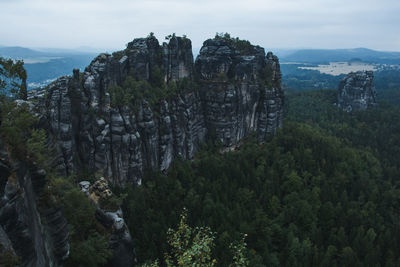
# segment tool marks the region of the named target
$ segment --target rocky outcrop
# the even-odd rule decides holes
[[[44,209],[39,205],[39,195],[44,186],[46,173],[42,170],[29,163],[22,162],[12,163],[11,162],[0,138],[0,175],[1,193],[2,197],[0,203],[0,237],[3,249],[5,246],[10,256],[15,255],[19,262],[20,266],[58,266],[69,254],[69,245],[68,240],[69,232],[66,221],[61,210],[48,208]]]
[[[271,53],[266,56],[263,48],[247,44],[246,52],[241,52],[233,41],[221,38],[206,40],[195,63],[196,71],[200,79],[200,93],[204,108],[205,120],[208,130],[214,131],[217,137],[225,147],[232,148],[238,145],[243,138],[252,132],[256,132],[259,139],[263,140],[268,133],[274,133],[278,127],[281,127],[282,117],[283,93],[281,89],[281,76],[278,58]]]
[[[135,253],[133,242],[127,226],[124,221],[122,210],[117,204],[112,201],[115,197],[108,185],[108,182],[102,177],[91,185],[89,181],[83,181],[79,183],[81,189],[92,201],[96,206],[96,219],[110,232],[109,243],[113,251],[112,257],[109,261],[108,265],[113,267],[124,266],[132,266],[136,262]]]
[[[101,171],[112,183],[122,185],[130,182],[140,185],[144,170],[151,169],[166,170],[176,157],[192,159],[201,142],[205,141],[207,136],[212,136],[221,141],[226,149],[231,149],[237,146],[243,138],[252,132],[256,133],[261,142],[268,133],[274,133],[282,123],[283,94],[280,84],[281,76],[278,58],[269,52],[266,56],[263,48],[247,44],[246,49],[231,40],[221,38],[206,40],[194,65],[191,47],[191,41],[186,38],[172,36],[168,43],[160,45],[154,36],[132,40],[124,51],[117,52],[112,55],[102,54],[95,58],[82,74],[75,70],[72,77],[62,77],[45,89],[31,92],[29,98],[34,104],[41,117],[41,123],[44,128],[48,129],[58,153],[54,160],[54,165],[64,176],[87,168],[92,171]],[[109,90],[112,86],[122,86],[128,76],[152,83],[161,76],[163,87],[172,85],[177,81],[174,97],[161,97],[156,104],[145,98],[135,99],[137,105],[133,108],[128,106],[118,107],[112,105]]]
[[[338,96],[338,106],[342,108],[347,111],[358,110],[365,110],[369,107],[373,107],[377,106],[377,96],[375,88],[373,84],[373,71],[359,71],[357,72],[353,72],[349,74],[343,78],[339,85]]]
[[[176,81],[183,78],[187,77],[191,77],[193,70],[193,58],[191,42],[188,38],[184,37],[183,38],[174,36],[170,39],[168,44],[164,42],[163,45],[163,64],[165,72],[165,82]]]

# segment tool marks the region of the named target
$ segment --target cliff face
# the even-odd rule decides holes
[[[283,93],[281,89],[281,76],[278,58],[270,53],[266,56],[263,48],[256,46],[250,46],[245,53],[241,52],[231,43],[221,38],[205,41],[196,62],[196,72],[200,79],[200,95],[204,107],[205,121],[208,130],[214,131],[225,147],[230,148],[235,147],[246,136],[252,131],[256,132],[259,139],[263,140],[267,133],[273,133],[282,125],[282,117]]]
[[[166,170],[175,157],[189,158],[193,157],[201,142],[205,141],[207,135],[213,135],[222,142],[225,148],[230,149],[238,145],[241,139],[254,131],[261,141],[269,133],[274,133],[282,123],[283,93],[280,86],[281,76],[278,58],[270,53],[266,55],[263,48],[249,44],[245,51],[234,42],[220,38],[206,40],[194,65],[190,39],[173,36],[168,43],[160,45],[155,37],[136,39],[129,44],[125,50],[110,55],[102,54],[95,58],[82,74],[75,70],[72,77],[62,77],[45,89],[31,93],[29,98],[35,105],[41,115],[43,128],[47,128],[59,153],[54,164],[63,175],[68,175],[85,167],[93,171],[102,171],[113,183],[122,185],[128,182],[140,184],[144,169],[155,169]],[[182,90],[172,97],[158,99],[156,106],[143,97],[135,109],[127,106],[121,107],[112,107],[109,90],[111,86],[122,85],[127,76],[133,76],[138,80],[152,81],[161,75],[165,84],[186,79],[193,88]]]
[[[339,106],[348,111],[357,110],[364,110],[370,107],[377,106],[377,97],[375,88],[373,84],[373,71],[359,71],[357,72],[353,72],[349,74],[343,78],[339,85],[338,98],[338,106]]]
[[[12,164],[9,160],[1,139],[0,140],[0,188],[2,197],[0,203],[0,242],[2,249],[1,253],[8,252],[9,256],[16,258],[17,255],[21,256],[19,264],[22,266],[58,266],[69,254],[69,245],[68,240],[69,232],[66,220],[61,210],[56,208],[40,208],[38,204],[40,192],[44,187],[46,173],[42,170],[38,169],[33,165],[22,162]]]

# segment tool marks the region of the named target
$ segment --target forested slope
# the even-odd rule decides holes
[[[285,126],[275,137],[261,145],[250,138],[236,151],[221,154],[211,141],[196,156],[193,161],[178,160],[171,166],[166,177],[159,173],[148,173],[143,185],[136,188],[127,188],[124,208],[129,228],[136,243],[139,262],[157,258],[163,260],[163,254],[170,249],[166,244],[166,230],[176,225],[183,207],[187,207],[189,214],[189,224],[197,226],[210,226],[212,230],[217,232],[216,245],[213,254],[220,266],[227,266],[232,257],[229,247],[230,242],[240,239],[243,233],[247,234],[247,254],[251,266],[394,266],[400,265],[400,259],[397,252],[400,248],[399,215],[398,210],[400,195],[398,187],[400,138],[398,134],[400,126],[398,109],[381,103],[379,108],[361,112],[347,113],[333,106],[337,94],[332,91],[315,91],[290,95],[286,99],[287,110]]]

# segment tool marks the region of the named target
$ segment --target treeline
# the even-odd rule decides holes
[[[317,65],[304,64],[300,63],[296,64],[286,63],[281,63],[281,68],[283,76],[282,79],[283,87],[288,91],[307,91],[319,89],[337,90],[340,80],[346,75],[342,74],[337,76],[321,73],[318,71],[301,69],[298,67],[306,67],[315,66]],[[384,68],[374,72],[374,84],[378,94],[378,99],[393,105],[400,105],[400,70],[392,68]]]
[[[181,209],[185,206],[189,212],[188,224],[196,226],[208,226],[217,233],[216,244],[213,254],[218,266],[227,266],[232,258],[231,252],[228,248],[230,243],[241,238],[243,233],[247,234],[247,256],[250,266],[399,266],[400,232],[398,227],[400,192],[398,188],[399,166],[399,109],[382,105],[379,109],[362,112],[346,113],[333,106],[335,93],[327,90],[288,96],[288,112],[285,126],[270,142],[260,145],[251,138],[237,151],[220,154],[217,148],[205,145],[193,161],[178,160],[171,167],[166,176],[156,172],[148,173],[142,186],[125,189],[128,195],[123,206],[127,223],[136,244],[139,261],[162,259],[165,252],[169,250],[166,240],[167,228],[177,225]]]

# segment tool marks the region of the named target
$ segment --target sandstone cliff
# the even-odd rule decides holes
[[[375,88],[373,84],[373,71],[359,71],[357,72],[353,72],[349,74],[343,78],[339,85],[338,98],[338,106],[342,107],[343,109],[348,111],[357,110],[364,110],[370,107],[377,106],[377,97]]]
[[[68,244],[69,231],[66,220],[60,208],[52,208],[39,205],[39,197],[46,181],[46,175],[45,171],[37,168],[34,164],[25,162],[11,162],[0,137],[0,193],[2,196],[0,203],[0,247],[6,251],[0,251],[3,253],[8,251],[9,257],[18,258],[20,266],[57,266],[61,264],[63,260],[67,258],[69,254],[69,242]]]
[[[57,156],[53,165],[63,174],[68,175],[86,168],[92,171],[101,171],[112,183],[122,185],[128,182],[140,184],[145,169],[155,169],[166,170],[173,160],[178,157],[190,159],[207,136],[213,136],[222,142],[225,149],[231,149],[238,145],[243,138],[254,131],[261,142],[267,134],[274,133],[282,124],[283,93],[281,87],[281,75],[278,58],[271,53],[265,54],[263,48],[233,39],[219,37],[205,41],[198,57],[194,64],[190,39],[173,36],[168,42],[161,45],[154,36],[136,39],[129,43],[126,49],[112,54],[102,54],[95,58],[82,74],[75,70],[72,77],[62,77],[43,90],[31,92],[29,98],[41,115],[42,126],[47,129],[57,149]],[[154,84],[161,74],[163,82],[156,91],[160,91],[176,82],[183,81],[186,86],[168,97],[159,97],[151,101],[145,97],[135,97],[135,108],[130,105],[114,106],[110,94],[112,86],[122,86],[127,77],[133,77],[138,81],[147,81]]]

